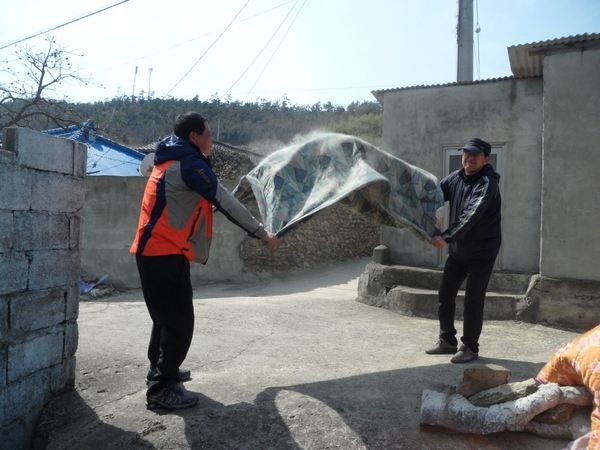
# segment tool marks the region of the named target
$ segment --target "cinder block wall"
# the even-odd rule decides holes
[[[79,293],[76,283],[79,279],[81,270],[81,210],[84,204],[86,147],[82,144],[20,128],[4,129],[4,148],[0,150],[0,425],[1,447],[14,449],[29,448],[35,425],[44,404],[52,393],[74,383]]]

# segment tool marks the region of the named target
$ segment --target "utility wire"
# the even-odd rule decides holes
[[[255,58],[233,84],[220,98],[223,98],[239,81],[256,61],[264,51],[275,36],[279,30],[283,25],[297,4],[299,0],[296,0],[295,4],[292,7],[279,26],[275,31],[271,37],[267,42],[263,48],[258,54]]]
[[[18,40],[0,47],[0,51],[1,50],[16,44],[30,39],[57,29],[83,19],[94,15],[119,5],[130,0],[122,0],[118,2],[87,14],[70,20],[70,21],[39,32],[35,34],[29,36]]]
[[[184,76],[162,97],[164,98],[183,81],[206,54],[214,45],[229,28],[238,16],[248,4],[250,0],[247,1],[238,12],[217,38],[200,57],[192,66]]]
[[[201,35],[195,37],[183,42],[181,42],[166,48],[164,48],[155,52],[141,56],[132,60],[121,63],[95,72],[95,74],[100,73],[120,67],[131,63],[137,61],[156,55],[180,46],[191,42],[206,36],[208,36],[224,29],[224,28],[217,29]],[[248,17],[237,22],[233,25],[236,25],[254,18],[286,5],[293,2],[297,0],[289,0],[289,1],[264,11]]]
[[[307,0],[304,0],[303,4],[300,7],[291,22],[275,50],[265,65],[252,86],[243,101],[245,101],[247,97],[251,94],[255,86],[268,66],[280,47],[292,26],[305,4]],[[287,15],[286,18],[287,20]]]

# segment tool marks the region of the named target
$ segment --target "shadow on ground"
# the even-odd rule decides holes
[[[198,392],[201,402],[194,408],[172,412],[161,410],[156,412],[143,409],[143,392],[138,395],[135,402],[116,409],[108,419],[112,422],[124,421],[124,429],[105,423],[96,413],[97,406],[88,405],[76,391],[69,392],[53,400],[44,411],[37,434],[38,449],[85,449],[96,448],[127,449],[131,448],[250,449],[367,449],[371,450],[388,449],[539,449],[549,450],[565,448],[566,441],[542,439],[525,433],[505,432],[485,436],[458,433],[436,427],[420,427],[419,416],[422,389],[448,378],[448,371],[454,371],[459,376],[465,367],[446,364],[394,370],[297,385],[269,387],[258,394],[253,403],[222,404]],[[485,359],[480,362],[499,364],[513,371],[512,382],[534,376],[542,365],[499,359]],[[134,415],[151,416],[151,420],[135,421]],[[178,418],[182,425],[174,425],[174,418]]]

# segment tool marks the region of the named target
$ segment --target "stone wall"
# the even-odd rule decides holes
[[[380,242],[380,226],[368,221],[341,205],[336,204],[316,214],[299,225],[290,233],[282,235],[280,246],[272,251],[266,248],[263,242],[247,237],[242,244],[240,251],[245,270],[252,273],[282,271],[311,268],[335,262],[373,255],[373,250]],[[254,203],[245,205],[260,220],[257,205]]]
[[[4,149],[0,149],[0,435],[2,439],[0,447],[14,449],[29,448],[34,427],[42,407],[51,393],[59,391],[74,382],[78,330],[77,325],[79,293],[76,283],[80,275],[81,220],[80,213],[83,206],[86,147],[82,144],[19,128],[4,129]]]

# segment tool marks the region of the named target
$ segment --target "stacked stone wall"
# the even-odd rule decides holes
[[[29,448],[39,413],[50,395],[74,383],[79,291],[76,283],[79,279],[81,270],[81,235],[82,223],[80,212],[84,203],[86,147],[82,144],[20,128],[4,129],[4,148],[0,150],[0,425],[1,447],[14,449]]]
[[[244,270],[253,273],[283,271],[312,268],[356,258],[371,256],[375,247],[380,243],[381,226],[363,218],[342,205],[336,204],[317,213],[295,227],[293,232],[285,234],[281,237],[281,244],[275,250],[271,251],[260,241],[249,237],[244,240],[240,248],[241,257],[244,262]],[[257,204],[254,202],[244,205],[260,220]]]

